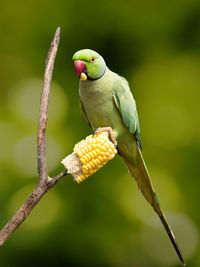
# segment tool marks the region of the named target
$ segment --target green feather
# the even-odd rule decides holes
[[[86,112],[80,98],[79,99],[79,106],[81,115],[86,124],[87,124],[91,127],[89,120],[88,120]]]

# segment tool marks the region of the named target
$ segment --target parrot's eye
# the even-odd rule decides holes
[[[93,57],[92,57],[90,61],[90,62],[94,63],[96,59]]]

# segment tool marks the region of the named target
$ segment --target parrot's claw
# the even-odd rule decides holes
[[[110,136],[111,140],[116,148],[117,148],[117,141],[115,137],[114,133],[111,127],[99,127],[101,128],[97,128],[95,131],[95,134],[101,133],[102,132],[107,131]]]

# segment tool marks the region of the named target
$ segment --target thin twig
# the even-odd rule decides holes
[[[46,62],[43,87],[41,96],[40,107],[39,123],[38,130],[38,140],[37,144],[38,158],[38,165],[39,181],[36,187],[24,203],[19,209],[16,213],[4,227],[0,232],[0,246],[2,246],[8,238],[21,224],[26,218],[30,213],[37,203],[38,203],[45,193],[55,185],[59,179],[68,174],[66,170],[62,172],[53,178],[48,177],[47,167],[46,160],[46,129],[47,119],[48,105],[50,93],[50,88],[51,82],[54,63],[59,43],[60,37],[60,27],[58,27],[55,34],[49,50]]]
[[[61,178],[69,174],[68,170],[64,170],[66,171],[63,171],[54,177],[53,178],[49,177],[48,178],[46,183],[50,188],[54,186],[60,178]]]

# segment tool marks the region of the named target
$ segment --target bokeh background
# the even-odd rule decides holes
[[[91,48],[99,52],[105,59],[110,69],[119,73],[128,79],[137,104],[142,134],[143,153],[162,206],[174,231],[188,267],[200,267],[200,252],[199,233],[200,221],[199,198],[200,146],[199,102],[200,96],[200,4],[198,0],[156,1],[141,0],[137,1],[98,1],[50,0],[6,1],[1,0],[0,5],[1,14],[0,19],[1,30],[0,53],[0,222],[1,228],[25,200],[37,183],[36,146],[37,124],[45,58],[57,26],[61,26],[61,39],[54,72],[48,118],[47,137],[48,169],[51,176],[63,170],[60,161],[73,150],[73,145],[92,132],[80,117],[78,101],[78,82],[71,59],[74,52],[83,48]],[[35,266],[60,266],[147,267],[180,266],[178,259],[162,226],[156,215],[140,194],[133,179],[131,179],[123,162],[118,156],[86,181],[78,185],[72,179],[70,175],[62,179],[41,201],[28,218],[0,250],[0,267]]]

